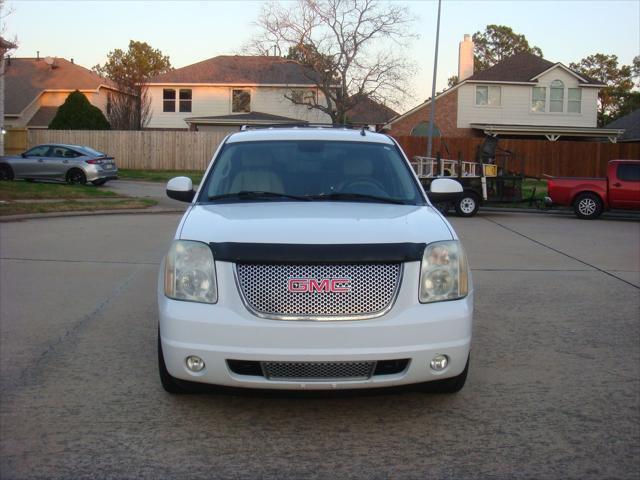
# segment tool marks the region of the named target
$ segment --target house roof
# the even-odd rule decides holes
[[[373,125],[384,124],[399,114],[385,105],[375,101],[365,95],[355,97],[357,102],[355,106],[350,109],[347,113],[348,120],[352,123],[356,124]]]
[[[185,118],[185,122],[189,124],[230,125],[259,124],[306,124],[306,121],[297,119],[254,111],[249,113],[235,114],[216,116],[193,117]]]
[[[259,84],[292,85],[315,85],[314,72],[296,62],[281,57],[265,56],[218,56],[159,75],[150,79],[148,84],[169,84],[173,83],[192,84]]]
[[[29,127],[47,127],[51,122],[57,113],[59,107],[55,106],[44,106],[39,108],[37,112],[34,115],[29,121],[27,125]]]
[[[626,131],[617,139],[620,141],[640,141],[640,109],[636,109],[630,113],[617,119],[605,126],[605,128],[612,129],[623,129]]]
[[[13,58],[5,62],[5,115],[18,115],[38,97],[43,91],[50,90],[58,91],[89,90],[96,90],[101,86],[115,87],[113,83],[101,77],[87,69],[62,58],[55,58],[52,66],[46,63],[43,58]]]
[[[478,72],[464,81],[484,81],[507,82],[530,82],[535,81],[535,77],[556,66],[560,66],[579,78],[579,84],[599,85],[601,82],[587,77],[566,67],[561,63],[554,63],[536,55],[525,53],[520,53],[503,60],[492,67]]]

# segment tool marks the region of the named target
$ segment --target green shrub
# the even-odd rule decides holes
[[[56,115],[49,125],[49,129],[64,130],[105,130],[110,129],[110,125],[100,109],[92,105],[81,91],[76,90],[69,95],[63,104],[59,107]]]

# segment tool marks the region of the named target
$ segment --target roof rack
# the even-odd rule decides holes
[[[370,130],[366,126],[361,127],[345,124],[304,123],[277,123],[275,124],[262,124],[258,125],[252,124],[245,124],[241,126],[240,131],[244,131],[256,129],[288,128],[323,128],[346,129],[352,130],[357,129],[361,130],[361,134],[364,135],[364,130]]]

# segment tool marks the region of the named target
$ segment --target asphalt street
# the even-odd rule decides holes
[[[136,478],[436,478],[637,479],[640,475],[640,222],[607,219],[581,221],[569,216],[483,212],[471,219],[450,218],[468,250],[476,288],[476,308],[470,374],[465,388],[456,395],[423,394],[409,391],[387,391],[348,395],[234,394],[169,395],[162,390],[157,374],[155,282],[159,263],[173,235],[180,215],[119,215],[49,219],[0,224],[0,479]]]

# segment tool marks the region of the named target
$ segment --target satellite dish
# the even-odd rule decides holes
[[[54,63],[54,58],[49,56],[48,56],[44,58],[44,62],[49,65],[52,66]]]

